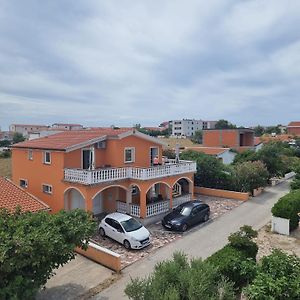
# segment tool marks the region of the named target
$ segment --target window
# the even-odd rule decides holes
[[[135,158],[134,156],[135,156],[134,150],[136,149],[133,148],[125,148],[124,154],[125,158],[124,156],[125,163],[129,163],[134,162]]]
[[[28,158],[29,160],[33,160],[33,151],[32,150],[28,150]]]
[[[51,164],[51,153],[49,151],[45,151],[44,154],[44,163],[47,164]]]
[[[47,184],[43,184],[42,187],[43,192],[48,194],[52,194],[52,186]]]
[[[137,195],[139,190],[137,186],[133,186],[131,187],[132,195]]]
[[[19,187],[26,188],[28,187],[28,181],[24,179],[20,179],[19,185],[21,186]]]

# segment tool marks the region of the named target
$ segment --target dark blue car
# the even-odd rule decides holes
[[[182,204],[177,207],[171,212],[164,217],[162,221],[162,224],[165,228],[180,231],[186,231],[188,228],[201,222],[205,222],[209,219],[210,211],[210,206],[198,200],[194,201],[189,201]]]

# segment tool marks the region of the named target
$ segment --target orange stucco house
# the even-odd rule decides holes
[[[12,165],[13,181],[49,205],[52,213],[64,209],[68,210],[78,208],[82,208],[92,212],[96,215],[111,212],[118,211],[145,219],[165,212],[183,202],[193,198],[193,179],[196,168],[196,162],[168,160],[162,164],[162,148],[163,144],[160,140],[141,133],[134,129],[120,129],[103,128],[97,129],[63,132],[46,137],[24,142],[14,145],[12,152]],[[153,158],[158,155],[161,164],[153,167]]]

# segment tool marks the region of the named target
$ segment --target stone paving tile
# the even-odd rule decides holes
[[[146,226],[151,234],[151,244],[145,248],[140,250],[126,250],[123,245],[120,244],[109,238],[103,238],[98,235],[94,236],[93,239],[102,246],[121,255],[121,263],[122,269],[129,265],[149,255],[158,249],[180,238],[182,238],[183,234],[182,233],[178,232],[169,231],[162,227],[159,221],[158,223]],[[211,212],[210,219],[214,219],[233,209],[243,203],[243,202],[236,200],[216,197],[204,196],[201,195],[196,198],[206,203],[210,206]],[[184,233],[184,234],[188,234],[188,231]]]

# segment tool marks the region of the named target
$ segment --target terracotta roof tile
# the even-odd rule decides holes
[[[86,130],[82,130],[66,131],[44,137],[32,140],[22,142],[14,145],[13,147],[18,148],[46,149],[61,150],[65,150],[68,148],[88,141],[106,136],[116,136],[119,134],[129,131],[129,128],[124,129],[98,128],[100,129]]]
[[[5,208],[12,212],[14,212],[18,205],[20,206],[22,211],[28,211],[35,212],[43,210],[49,210],[49,206],[44,203],[32,195],[28,193],[20,187],[19,187],[12,182],[10,180],[0,176],[0,208]]]
[[[256,146],[262,143],[262,141],[260,137],[254,137],[254,145]]]

